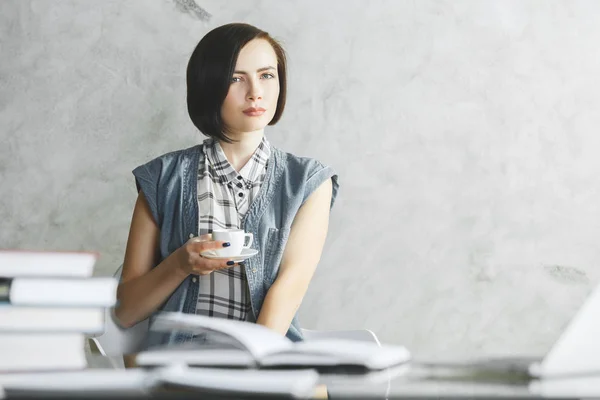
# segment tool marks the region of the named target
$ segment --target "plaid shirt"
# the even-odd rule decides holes
[[[252,201],[258,193],[266,175],[266,169],[271,150],[268,141],[264,137],[252,157],[238,173],[229,163],[218,141],[209,138],[203,142],[205,161],[199,165],[198,178],[199,235],[211,233],[216,228],[239,228],[244,217]],[[244,268],[234,266],[199,277],[199,292],[195,314],[255,322],[255,318],[251,310],[250,298],[247,280]]]

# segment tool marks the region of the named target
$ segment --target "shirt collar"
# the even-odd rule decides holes
[[[264,174],[271,152],[271,145],[264,136],[250,159],[242,168],[239,172],[234,169],[228,161],[222,148],[218,141],[211,138],[207,139],[203,142],[204,152],[208,161],[212,166],[220,181],[225,184],[232,182],[240,182],[238,175],[242,177],[246,184],[250,184],[259,181]]]

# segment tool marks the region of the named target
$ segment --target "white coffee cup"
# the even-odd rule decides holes
[[[229,242],[230,246],[214,250],[216,255],[222,257],[228,257],[240,255],[244,249],[249,249],[253,242],[253,234],[244,232],[242,229],[228,229],[224,230],[214,230],[212,233],[212,240],[217,241]],[[248,243],[246,243],[246,239],[248,239]]]

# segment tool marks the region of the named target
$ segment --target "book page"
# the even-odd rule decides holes
[[[311,340],[295,343],[291,349],[281,351],[277,354],[272,354],[264,358],[263,363],[273,366],[279,363],[283,365],[292,365],[296,362],[303,365],[344,365],[354,365],[376,370],[386,368],[404,363],[410,360],[410,354],[405,347],[392,345],[380,346],[375,343],[332,338],[330,339],[323,339]]]
[[[152,330],[169,331],[181,331],[199,334],[209,330],[221,333],[229,336],[237,341],[257,360],[261,358],[268,353],[277,352],[292,348],[293,342],[280,334],[268,328],[254,323],[230,320],[223,319],[192,314],[174,313],[162,313],[157,316],[155,321],[151,327]]]
[[[139,367],[152,367],[170,365],[175,362],[194,367],[242,367],[246,368],[257,367],[253,357],[248,351],[239,349],[228,349],[204,348],[204,346],[197,346],[191,347],[183,345],[176,345],[172,347],[163,347],[138,353],[135,358],[135,365]]]

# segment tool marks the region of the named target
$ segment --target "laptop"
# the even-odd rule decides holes
[[[518,379],[563,378],[596,375],[600,375],[600,283],[587,298],[582,306],[576,313],[558,339],[552,346],[549,352],[542,359],[529,357],[485,358],[465,361],[463,360],[443,362],[420,362],[415,360],[413,364],[418,368],[422,368],[426,375],[437,376],[441,374],[459,375],[467,370],[478,375],[490,376],[495,374],[510,375]]]

